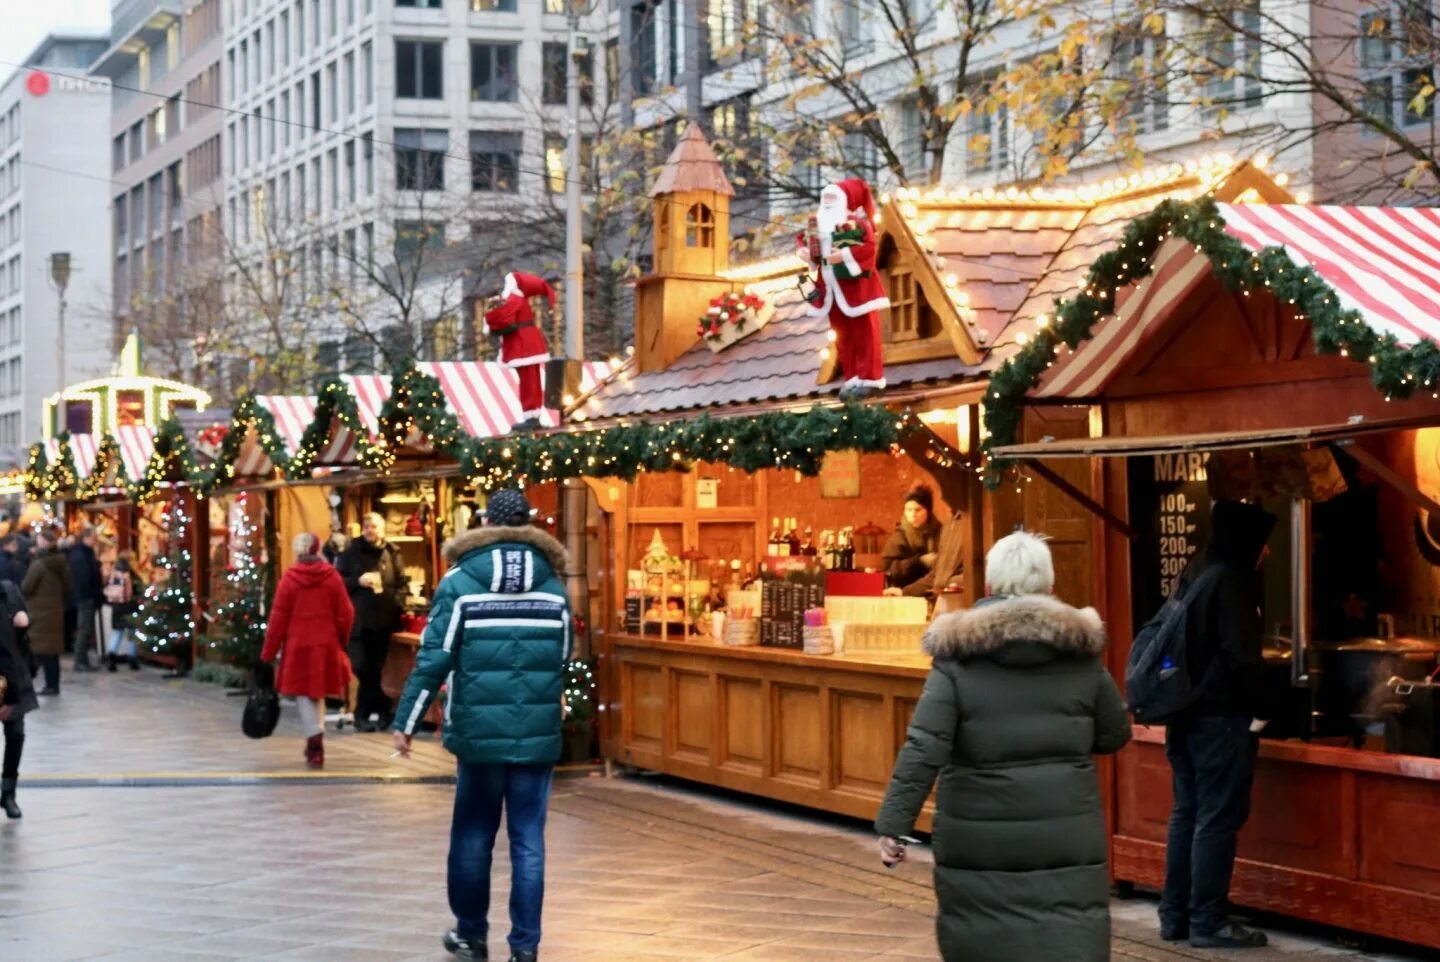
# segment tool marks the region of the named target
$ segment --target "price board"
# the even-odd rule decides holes
[[[1143,624],[1174,591],[1181,575],[1192,559],[1204,551],[1209,540],[1210,496],[1207,474],[1208,455],[1186,452],[1131,460],[1129,470],[1131,501],[1130,517],[1138,529],[1138,536],[1132,546],[1132,578],[1135,624]]]
[[[824,607],[825,569],[812,557],[768,558],[761,574],[761,609],[760,642],[762,646],[795,649],[803,648],[804,613],[808,608]]]

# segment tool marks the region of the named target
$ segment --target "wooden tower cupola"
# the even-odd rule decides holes
[[[696,323],[708,307],[710,299],[731,289],[733,285],[721,276],[729,269],[730,205],[734,191],[699,125],[692,121],[662,169],[651,191],[653,207],[653,272],[638,281],[635,330],[637,363],[640,371],[663,370],[696,343]]]

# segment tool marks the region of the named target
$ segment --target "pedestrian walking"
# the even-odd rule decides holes
[[[352,542],[335,562],[356,612],[349,645],[349,655],[358,683],[355,711],[355,730],[363,732],[389,729],[392,720],[391,701],[381,688],[381,680],[392,634],[397,630],[407,588],[403,565],[398,548],[385,540],[384,517],[370,512],[363,519],[361,538]],[[370,720],[372,716],[378,716],[378,724]]]
[[[23,580],[28,563],[22,553],[20,537],[12,533],[0,538],[0,581],[7,581],[19,587]]]
[[[340,574],[322,558],[320,538],[310,533],[300,533],[292,543],[297,560],[280,579],[270,610],[261,660],[269,665],[279,659],[276,688],[280,695],[295,698],[305,743],[304,754],[308,767],[322,769],[324,762],[323,739],[326,697],[343,693],[349,684],[352,669],[345,650],[356,614]]]
[[[98,670],[90,658],[92,650],[96,648],[98,607],[103,600],[104,580],[95,547],[98,533],[94,527],[85,527],[74,539],[66,551],[71,570],[72,589],[71,602],[67,607],[74,610],[73,623],[74,669],[81,672]]]
[[[133,569],[131,551],[119,551],[104,588],[104,599],[111,609],[111,631],[107,646],[106,667],[111,674],[118,670],[118,661],[125,660],[133,671],[140,671],[137,645],[133,636],[134,619],[144,587],[138,573]]]
[[[22,813],[16,801],[20,764],[25,742],[25,715],[38,706],[32,681],[39,667],[28,643],[27,634],[29,618],[24,599],[18,587],[10,582],[0,582],[0,724],[4,740],[3,761],[0,765],[0,808],[9,819],[21,819]]]
[[[51,696],[60,694],[60,659],[64,651],[65,629],[65,614],[72,592],[70,563],[57,547],[61,534],[55,527],[46,527],[37,537],[35,554],[21,585],[29,612],[29,638],[31,647],[43,668],[45,683],[40,695]]]
[[[545,849],[544,830],[553,769],[561,754],[563,678],[571,647],[571,614],[561,579],[568,559],[556,539],[530,525],[531,507],[521,491],[502,490],[489,497],[485,526],[457,535],[443,549],[452,567],[439,584],[416,663],[400,699],[395,745],[408,756],[412,737],[442,684],[447,687],[443,744],[459,759],[448,868],[449,903],[458,923],[443,939],[446,949],[463,960],[486,960],[492,855],[503,806],[510,843],[511,873],[509,955],[511,962],[531,962],[538,958],[544,888]]]
[[[986,597],[972,608],[936,618],[923,642],[933,662],[876,823],[882,860],[889,866],[906,859],[905,842],[939,773],[933,829],[939,951],[947,962],[1108,962],[1111,953],[1106,831],[1093,755],[1116,752],[1130,740],[1131,728],[1122,697],[1100,659],[1105,643],[1104,627],[1094,609],[1076,609],[1053,597],[1053,560],[1043,539],[1021,531],[998,540],[986,556]]]
[[[1235,501],[1220,501],[1212,508],[1210,545],[1182,573],[1177,591],[1183,592],[1195,584],[1195,597],[1186,599],[1186,646],[1189,675],[1198,689],[1194,705],[1166,724],[1166,755],[1172,770],[1174,805],[1169,823],[1164,884],[1159,911],[1162,937],[1167,941],[1187,941],[1196,948],[1248,948],[1268,945],[1268,936],[1229,919],[1229,895],[1238,835],[1248,817],[1259,735],[1269,716],[1263,696],[1263,671],[1260,568],[1277,518],[1257,506]],[[1197,585],[1201,576],[1213,568],[1218,572]]]

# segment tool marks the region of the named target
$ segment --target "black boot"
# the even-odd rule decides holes
[[[105,662],[108,672],[113,673],[118,671],[116,654],[112,653],[106,653]]]
[[[17,779],[6,779],[0,782],[0,810],[3,810],[7,817],[11,819],[18,819],[22,818],[22,813],[15,800]]]
[[[538,958],[538,949],[526,950],[511,949],[510,962],[537,962]]]
[[[446,951],[462,960],[488,960],[488,949],[483,942],[460,937],[457,931],[452,929],[445,934],[442,941]]]
[[[141,664],[138,656],[131,656],[129,660],[130,671],[137,672],[141,670]]]

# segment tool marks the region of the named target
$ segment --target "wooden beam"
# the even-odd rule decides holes
[[[968,482],[974,478],[973,470],[964,456],[930,428],[922,423],[919,429],[907,435],[899,441],[899,445],[917,465],[934,479],[939,486],[941,499],[957,514],[967,512],[971,509]],[[948,458],[954,462],[952,467],[945,467],[925,457],[932,443],[938,445]]]
[[[1423,493],[1410,482],[1392,469],[1386,463],[1351,440],[1330,445],[1335,450],[1341,450],[1392,487],[1412,503],[1425,509],[1433,516],[1440,517],[1440,503]]]
[[[1097,516],[1108,525],[1132,541],[1138,537],[1138,533],[1135,529],[1051,468],[1038,461],[1029,461],[1028,468]]]

